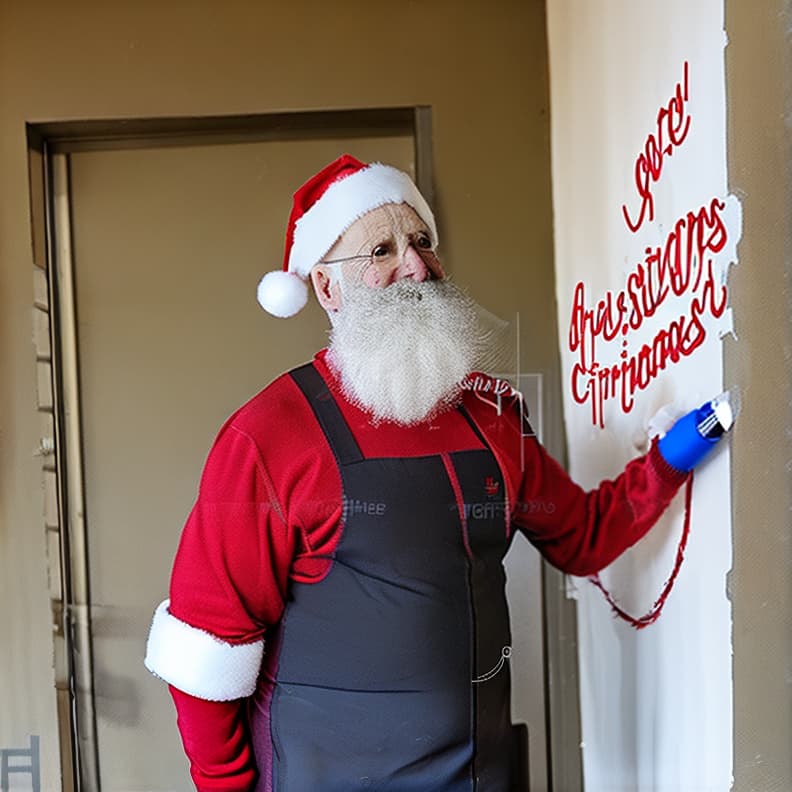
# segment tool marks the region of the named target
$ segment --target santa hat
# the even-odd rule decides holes
[[[406,203],[413,208],[429,229],[433,245],[437,244],[437,234],[433,213],[408,175],[392,167],[379,163],[365,164],[345,153],[306,182],[294,195],[293,206],[288,223],[283,268],[264,275],[258,286],[258,300],[262,307],[273,315],[285,318],[295,314],[305,306],[308,296],[307,279],[313,266],[317,264],[343,233],[358,219],[370,211],[388,203]]]

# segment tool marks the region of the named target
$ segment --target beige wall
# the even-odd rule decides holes
[[[289,109],[425,104],[433,107],[436,199],[445,255],[455,275],[484,305],[505,317],[521,312],[523,369],[548,373],[545,424],[557,446],[557,354],[551,244],[544,9],[541,0],[458,1],[448,0],[402,3],[292,1],[278,5],[249,2],[23,3],[0,0],[0,408],[0,681],[0,748],[23,745],[30,733],[42,736],[43,789],[59,788],[49,600],[40,459],[34,455],[40,436],[36,402],[36,363],[32,339],[33,259],[31,250],[25,122],[72,119],[261,113]]]
[[[734,431],[732,465],[734,545],[734,563],[730,587],[733,606],[734,688],[734,789],[738,792],[784,792],[792,788],[792,543],[792,382],[792,296],[789,283],[792,264],[792,95],[792,56],[789,33],[792,17],[790,0],[769,0],[759,3],[726,0],[726,23],[730,41],[726,50],[730,189],[740,195],[744,214],[739,266],[729,275],[738,341],[727,345],[726,360],[728,380],[746,383],[743,394],[744,407]]]

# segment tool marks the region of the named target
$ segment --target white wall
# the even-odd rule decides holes
[[[572,476],[587,488],[617,474],[628,459],[647,448],[649,419],[665,404],[677,411],[692,409],[724,389],[721,335],[732,322],[723,285],[741,233],[740,204],[727,196],[724,63],[725,39],[722,0],[606,1],[582,3],[556,0],[548,4],[557,288],[565,418]],[[660,620],[639,632],[616,616],[591,582],[577,580],[584,777],[587,792],[626,790],[729,790],[732,762],[731,610],[726,595],[726,574],[732,565],[728,448],[724,447],[695,474],[690,522],[690,537],[680,574]],[[683,526],[684,497],[680,494],[655,530],[602,574],[602,580],[622,607],[637,616],[649,611],[672,570]],[[663,247],[680,239],[681,279],[671,282],[670,271],[647,261],[647,248]],[[665,333],[678,331],[680,339],[671,344],[683,354],[665,354],[663,366],[646,369],[645,343],[656,350]],[[610,294],[614,302],[612,334],[607,323],[596,330],[598,303]],[[704,271],[686,249],[690,239],[703,248]],[[648,301],[656,309],[635,313],[632,296]],[[639,372],[637,386],[624,376],[633,363]],[[600,372],[616,367],[620,376],[600,380]],[[616,307],[620,292],[626,296],[624,315]]]

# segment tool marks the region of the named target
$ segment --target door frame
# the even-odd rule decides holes
[[[356,109],[322,110],[252,115],[60,121],[27,124],[27,136],[34,259],[46,271],[51,359],[50,397],[54,446],[44,465],[56,478],[57,526],[46,526],[57,550],[49,553],[50,577],[60,582],[57,592],[51,593],[55,675],[62,786],[63,792],[101,792],[97,736],[90,609],[91,604],[86,525],[78,346],[72,254],[69,155],[75,152],[233,143],[239,142],[388,136],[403,133],[413,137],[416,184],[431,205],[434,197],[432,174],[432,114],[429,106]]]

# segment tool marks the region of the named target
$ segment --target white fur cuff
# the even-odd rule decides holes
[[[429,229],[433,244],[437,244],[437,231],[433,214],[429,206],[407,174],[383,163],[373,163],[365,168],[332,183],[318,200],[296,221],[293,244],[289,255],[288,270],[307,279],[311,269],[327,252],[353,222],[368,212],[386,204],[405,202],[413,208]]]
[[[210,633],[192,626],[172,616],[168,610],[169,600],[164,600],[155,611],[148,639],[145,665],[153,674],[182,691],[198,698],[211,701],[228,701],[246,697],[254,693],[263,655],[264,639],[252,643],[235,645],[221,640]]]

